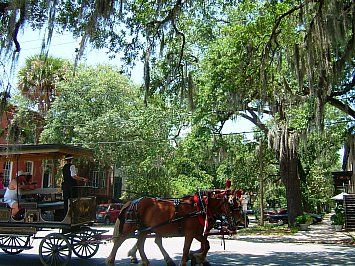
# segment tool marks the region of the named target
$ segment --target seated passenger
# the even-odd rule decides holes
[[[17,188],[19,189],[28,190],[35,189],[35,185],[33,184],[28,184],[26,179],[26,175],[27,174],[22,171],[18,171],[17,176],[11,180],[8,186],[4,195],[4,202],[8,204],[10,206],[11,210],[11,214],[14,218],[19,211],[19,206],[18,201]]]

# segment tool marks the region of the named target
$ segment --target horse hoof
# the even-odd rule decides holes
[[[190,257],[191,261],[191,266],[195,266],[197,264],[196,259],[196,257],[195,256],[192,256]]]
[[[132,258],[131,257],[130,262],[134,264],[138,264],[138,259],[136,258]]]
[[[195,259],[194,258],[194,253],[190,252],[187,257],[187,261]]]
[[[207,261],[202,264],[204,266],[211,266],[211,264]]]
[[[152,264],[148,261],[149,262],[145,262],[141,261],[143,262],[139,263],[140,266],[153,266],[153,264]]]
[[[115,266],[115,265],[114,261],[107,259],[106,258],[105,263],[106,265],[109,266]]]
[[[167,263],[167,266],[176,266],[176,265],[173,260],[169,260],[165,263]]]

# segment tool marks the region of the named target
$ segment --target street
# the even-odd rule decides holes
[[[235,240],[225,239],[225,251],[222,240],[215,237],[210,237],[210,243],[211,247],[208,255],[208,259],[212,265],[216,265],[220,266],[227,265],[355,265],[355,255],[353,246],[343,245],[316,244],[273,242],[264,238],[259,240],[255,237],[251,239]],[[41,265],[38,253],[38,247],[40,240],[36,239],[33,243],[34,248],[30,250],[26,250],[17,255],[8,255],[2,252],[0,254],[0,266],[37,265]],[[73,254],[69,265],[76,266],[84,266],[105,265],[105,260],[112,248],[112,243],[101,244],[97,254],[93,258],[86,260],[78,258]],[[167,238],[163,240],[164,246],[170,255],[178,265],[181,256],[183,245],[183,238],[179,237],[177,238]],[[156,266],[163,266],[165,264],[159,250],[156,246],[152,238],[146,240],[146,253],[152,264]],[[131,265],[126,252],[135,244],[135,239],[128,239],[121,247],[118,252],[116,258],[116,265]],[[196,250],[199,246],[199,242],[194,242],[192,248]],[[39,232],[38,235],[50,233],[46,232]],[[111,232],[113,227],[107,227]]]

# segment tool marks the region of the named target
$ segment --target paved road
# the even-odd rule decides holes
[[[211,264],[216,266],[249,265],[332,265],[355,265],[355,257],[354,246],[348,245],[326,244],[292,243],[276,242],[272,239],[263,238],[262,239],[244,237],[241,239],[230,239],[225,241],[225,250],[221,239],[213,238],[210,239],[211,248],[208,257]],[[33,249],[25,251],[18,255],[7,255],[0,251],[0,266],[41,265],[38,254],[38,245],[41,240],[35,240]],[[70,265],[75,266],[94,266],[105,265],[104,261],[111,249],[112,243],[100,245],[99,250],[95,257],[88,260],[79,259],[73,255]],[[181,257],[183,242],[183,238],[172,238],[168,239],[164,239],[164,245],[169,253],[177,264]],[[151,238],[146,241],[146,252],[154,266],[163,266],[165,264],[159,251]],[[128,239],[119,250],[116,259],[116,265],[126,266],[131,265],[127,256],[127,252],[134,242],[134,239]],[[193,243],[193,249],[198,249],[198,243]]]

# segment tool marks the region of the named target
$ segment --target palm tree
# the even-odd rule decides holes
[[[49,56],[47,57],[40,55],[36,55],[26,59],[25,66],[18,72],[18,88],[23,96],[35,105],[37,105],[38,112],[43,117],[47,114],[48,110],[58,94],[56,87],[56,81],[64,80],[70,67],[69,62],[63,59],[53,57]]]

